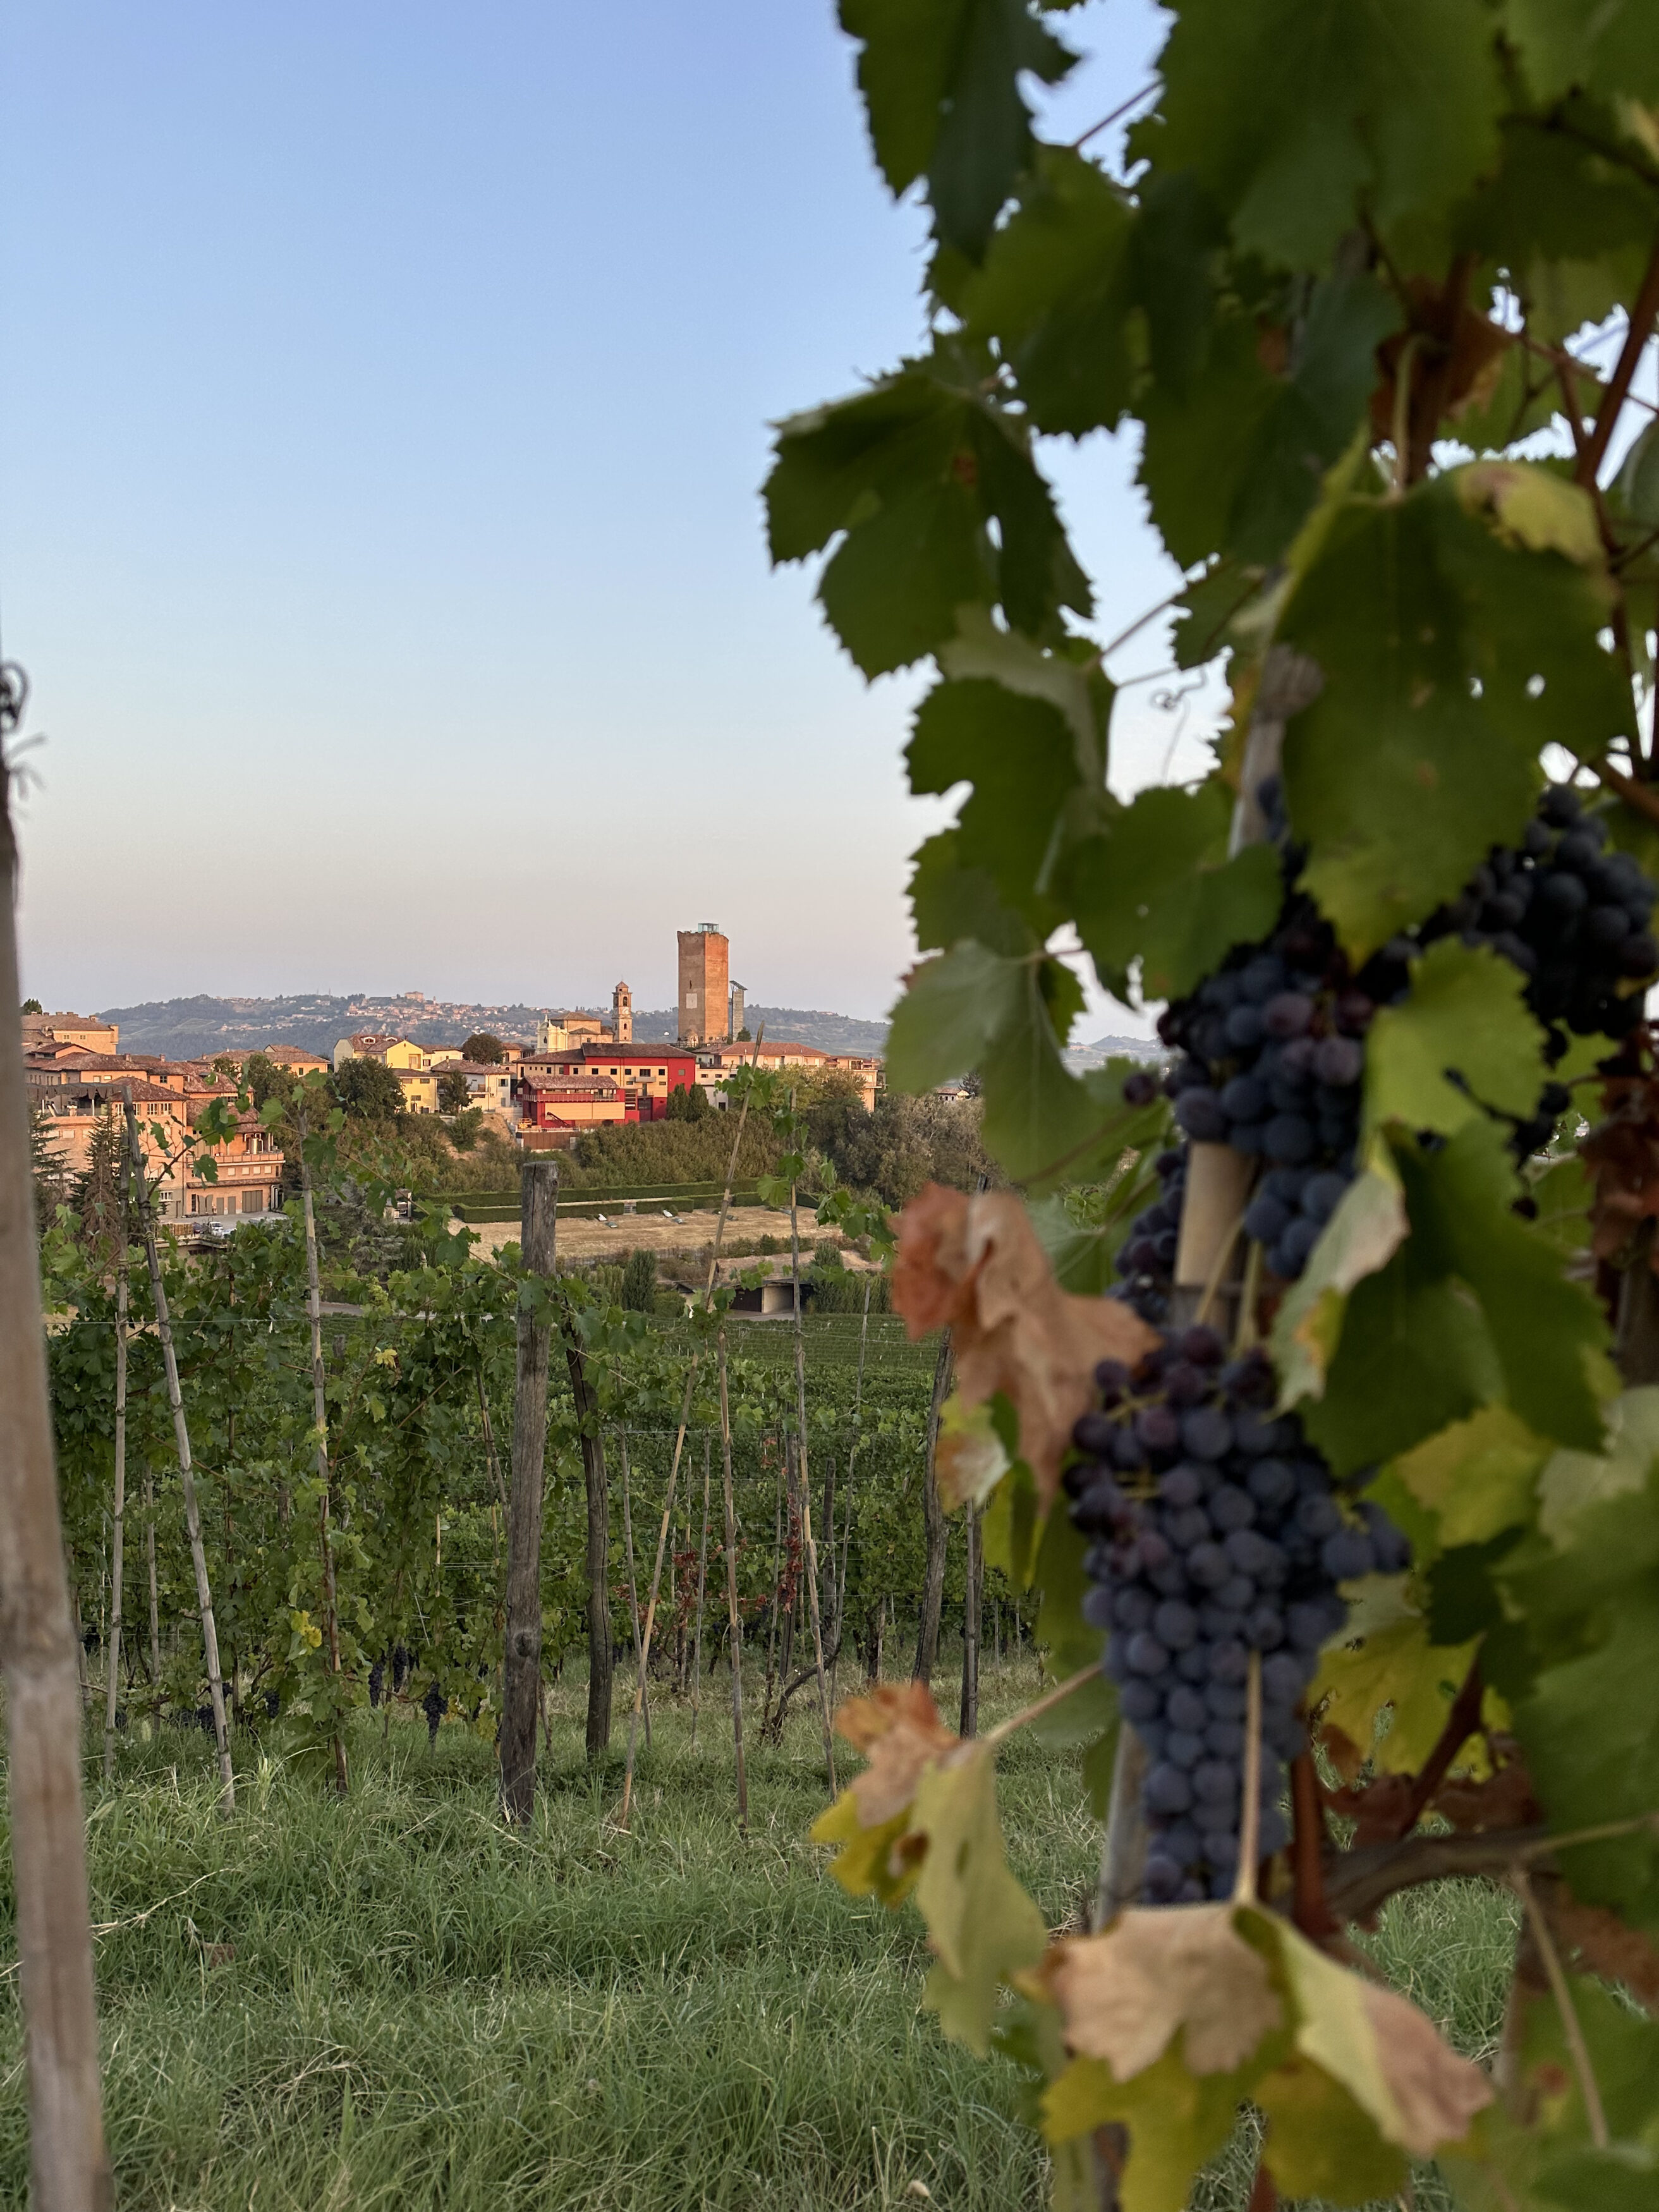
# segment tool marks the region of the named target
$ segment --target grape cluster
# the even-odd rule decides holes
[[[370,1706],[376,1710],[381,1703],[384,1691],[386,1671],[386,1662],[383,1657],[375,1661],[370,1668],[368,1684]]]
[[[1569,1049],[1569,1033],[1625,1040],[1642,1018],[1644,994],[1629,988],[1659,968],[1659,944],[1650,923],[1659,893],[1629,854],[1606,851],[1607,829],[1570,786],[1547,788],[1519,848],[1494,848],[1455,900],[1437,910],[1416,932],[1390,939],[1354,973],[1328,925],[1295,882],[1302,855],[1291,842],[1279,780],[1269,779],[1258,793],[1282,854],[1288,890],[1278,926],[1264,943],[1237,948],[1194,995],[1165,1009],[1158,1034],[1180,1056],[1164,1079],[1178,1125],[1190,1141],[1225,1143],[1265,1166],[1243,1224],[1277,1278],[1296,1279],[1354,1171],[1366,1034],[1377,1006],[1397,1004],[1409,994],[1412,962],[1426,945],[1454,933],[1470,946],[1489,945],[1525,974],[1527,1001],[1547,1028],[1546,1058],[1554,1066]],[[1181,1153],[1159,1160],[1163,1193],[1132,1224],[1118,1257],[1121,1295],[1154,1323],[1165,1318],[1186,1170]],[[1547,1144],[1571,1097],[1564,1085],[1545,1082],[1533,1115],[1515,1121],[1511,1146],[1520,1159]]]
[[[435,1745],[441,1723],[448,1711],[448,1700],[435,1678],[428,1686],[422,1702],[422,1709],[428,1723],[430,1743]]]
[[[1546,790],[1518,850],[1497,847],[1456,899],[1431,915],[1418,933],[1424,944],[1455,933],[1469,945],[1489,945],[1527,975],[1527,1001],[1548,1030],[1547,1053],[1553,1066],[1570,1049],[1568,1034],[1624,1040],[1643,1018],[1644,994],[1628,988],[1659,969],[1659,944],[1650,923],[1659,893],[1630,854],[1606,851],[1607,830],[1601,816],[1585,813],[1578,791],[1557,785]]]
[[[1073,1524],[1090,1539],[1085,1618],[1109,1634],[1103,1668],[1119,1686],[1120,1708],[1151,1754],[1142,1798],[1151,1838],[1141,1894],[1147,1903],[1187,1902],[1229,1894],[1237,1866],[1249,1655],[1261,1654],[1262,1729],[1261,1852],[1267,1856],[1289,1839],[1279,1807],[1287,1763],[1307,1747],[1298,1707],[1322,1647],[1347,1618],[1338,1583],[1372,1571],[1397,1572],[1410,1564],[1408,1542],[1376,1504],[1339,1499],[1326,1461],[1306,1442],[1295,1416],[1273,1417],[1274,1376],[1259,1350],[1230,1362],[1218,1333],[1201,1324],[1167,1334],[1133,1370],[1112,1360],[1097,1369],[1101,1405],[1078,1421],[1073,1438],[1081,1457],[1064,1474]]]

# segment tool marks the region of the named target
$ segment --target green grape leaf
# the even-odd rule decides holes
[[[1037,1189],[1058,1179],[1083,1179],[1116,1162],[1123,1109],[1107,1086],[1073,1075],[1063,1062],[1059,1039],[1068,1030],[1071,1011],[1081,1004],[1076,980],[1062,963],[1052,961],[1018,968],[1019,987],[980,1057],[984,1105],[981,1139],[1012,1181]],[[1054,1015],[1057,994],[1059,1009],[1066,1018],[1057,1032]]]
[[[1659,423],[1650,422],[1632,445],[1619,475],[1618,489],[1626,515],[1648,528],[1659,526]]]
[[[1525,978],[1513,964],[1486,946],[1468,947],[1454,937],[1433,943],[1413,965],[1410,995],[1400,1004],[1378,1009],[1366,1042],[1365,1116],[1370,1127],[1395,1119],[1410,1129],[1453,1133],[1491,1107],[1523,1120],[1534,1113],[1540,1088],[1543,1033],[1524,1001]]]
[[[938,2014],[945,2033],[983,2056],[988,2053],[991,2025],[1001,1985],[1042,1959],[1048,1935],[1040,1911],[1008,1867],[996,1804],[994,1763],[990,1753],[977,1750],[949,1768],[935,1765],[924,1770],[916,1789],[912,1824],[928,1838],[915,1892],[937,1959],[924,1987],[923,2005]]]
[[[1536,1662],[1530,1686],[1514,1699],[1514,1729],[1524,1748],[1535,1787],[1554,1826],[1570,1828],[1650,1815],[1659,1807],[1659,1715],[1650,1697],[1632,1693],[1659,1669],[1659,1470],[1650,1468],[1642,1486],[1583,1507],[1571,1517],[1559,1544],[1541,1536],[1520,1547],[1494,1571],[1512,1614],[1522,1623]],[[1659,1926],[1659,1838],[1650,1830],[1562,1850],[1561,1863],[1577,1896],[1588,1904],[1607,1905],[1649,1930]]]
[[[1179,385],[1157,384],[1142,396],[1138,408],[1145,429],[1138,481],[1146,491],[1154,520],[1172,557],[1186,568],[1231,547],[1235,503],[1246,468],[1278,393],[1278,383],[1260,356],[1258,331],[1253,321],[1236,314],[1217,326],[1203,364]]]
[[[1492,1406],[1451,1426],[1391,1462],[1391,1472],[1421,1507],[1434,1516],[1437,1543],[1446,1547],[1480,1545],[1504,1531],[1530,1524],[1537,1514],[1539,1477],[1550,1456],[1548,1443],[1534,1435],[1506,1406]]]
[[[1659,1455],[1659,1386],[1640,1386],[1620,1394],[1606,1405],[1607,1434],[1605,1451],[1598,1455],[1559,1449],[1551,1455],[1538,1481],[1540,1528],[1553,1545],[1564,1549],[1571,1543],[1575,1520],[1585,1510],[1644,1487]]]
[[[1130,242],[1136,218],[1127,198],[1096,163],[1068,148],[1042,147],[1014,212],[989,243],[982,270],[963,287],[957,302],[970,337],[994,342],[1015,374],[1021,398],[1039,430],[1079,435],[1101,426],[1115,426],[1129,404],[1137,368],[1128,327]]]
[[[1255,571],[1243,569],[1236,562],[1222,560],[1191,583],[1176,601],[1171,635],[1176,665],[1183,670],[1206,665],[1231,647],[1231,624],[1261,589],[1261,580]]]
[[[1285,1295],[1273,1320],[1271,1342],[1280,1386],[1280,1410],[1322,1395],[1329,1367],[1340,1338],[1348,1299],[1355,1286],[1386,1266],[1410,1231],[1401,1182],[1387,1145],[1372,1141],[1361,1170],[1346,1190],[1308,1261],[1302,1276]]]
[[[1588,9],[1577,0],[1504,0],[1505,30],[1518,46],[1531,88],[1542,101],[1552,101],[1576,87],[1652,103],[1659,101],[1659,44],[1651,0],[1601,0],[1601,4]]]
[[[908,890],[916,942],[921,951],[946,950],[969,938],[994,953],[1012,959],[1035,956],[1039,943],[1027,921],[1000,904],[994,879],[986,870],[963,865],[957,830],[949,830],[927,840],[915,854]]]
[[[1090,1543],[1073,1525],[1064,1508],[1049,1511],[1042,1531],[1031,1579],[1041,1594],[1035,1641],[1046,1650],[1043,1671],[1052,1682],[1064,1681],[1089,1666],[1099,1666],[1107,1636],[1083,1619],[1082,1603],[1091,1586],[1082,1565]],[[1116,1726],[1116,1702],[1111,1686],[1103,1674],[1031,1724],[1037,1739],[1058,1748],[1085,1742]]]
[[[895,1091],[923,1092],[976,1067],[992,1036],[1016,1022],[1029,990],[1032,963],[1002,957],[969,940],[943,955],[923,962],[912,974],[907,991],[892,1011],[887,1051],[887,1079]]]
[[[1561,553],[1516,542],[1543,504],[1516,483],[1511,465],[1473,464],[1419,488],[1402,501],[1347,500],[1337,511],[1282,614],[1279,635],[1321,668],[1324,689],[1288,727],[1284,765],[1291,821],[1311,850],[1305,881],[1356,957],[1456,894],[1493,843],[1516,841],[1538,786],[1537,753],[1552,741],[1594,756],[1629,725],[1631,706],[1612,658],[1597,642],[1607,608],[1598,578]]]
[[[1268,2123],[1261,2158],[1283,2198],[1318,2197],[1340,2203],[1395,2198],[1400,2195],[1408,2171],[1403,2152],[1381,2136],[1376,2123],[1343,2085],[1319,2066],[1291,2059],[1256,2084],[1251,2094]]]
[[[774,562],[801,560],[841,538],[820,578],[818,596],[830,623],[860,669],[870,677],[907,665],[954,634],[962,607],[999,599],[1014,625],[1036,632],[1054,622],[1062,605],[1086,615],[1091,604],[1086,581],[1069,550],[1048,486],[1031,461],[1024,425],[994,405],[974,366],[946,346],[926,360],[910,362],[860,395],[793,417],[779,426],[775,465],[764,489]]]
[[[1030,1468],[1023,1461],[1017,1460],[993,1494],[981,1525],[981,1540],[986,1565],[1004,1572],[1018,1589],[1028,1589],[1032,1582],[1042,1525],[1041,1504]]]
[[[1173,2045],[1154,2062],[1126,2081],[1119,2081],[1106,2062],[1089,2057],[1075,2057],[1041,2099],[1044,2135],[1058,2148],[1107,2124],[1122,2124],[1128,2130],[1130,2152],[1116,2193],[1123,2212],[1184,2212],[1198,2169],[1223,2147],[1233,2130],[1240,2102],[1253,2093],[1259,2069],[1247,2065],[1236,2074],[1193,2073],[1177,2045]]]
[[[1398,1153],[1416,1243],[1474,1293],[1503,1371],[1506,1401],[1539,1434],[1589,1451],[1601,1448],[1604,1432],[1602,1403],[1618,1387],[1607,1358],[1607,1326],[1600,1305],[1589,1286],[1567,1279],[1557,1249],[1512,1212],[1515,1178],[1500,1127],[1485,1121],[1468,1123],[1436,1152],[1404,1149]]]
[[[981,252],[1000,210],[1031,155],[1030,115],[1019,90],[1018,76],[1028,72],[1051,85],[1065,76],[1074,58],[1045,28],[1029,0],[840,0],[841,27],[862,45],[857,70],[877,161],[896,197],[925,173],[938,236],[949,246],[974,258]]]
[[[911,791],[919,795],[946,793],[965,780],[974,786],[957,817],[954,852],[958,864],[990,876],[1002,906],[1018,912],[1045,936],[1063,917],[1060,907],[1041,888],[1063,809],[1079,785],[1073,734],[1063,714],[1044,699],[1019,696],[993,680],[978,679],[939,683],[925,696],[917,711],[906,757]]]
[[[1230,860],[1227,848],[1234,794],[1217,775],[1192,792],[1168,787],[1145,791],[1101,833],[1079,840],[1057,872],[1057,886],[1070,900],[1080,936],[1107,988],[1121,981],[1138,960],[1143,995],[1157,999],[1182,996],[1220,963],[1231,946],[1264,936],[1276,919],[1283,893],[1276,857],[1267,846],[1249,847]]]
[[[1304,1427],[1342,1475],[1392,1457],[1503,1394],[1503,1374],[1482,1317],[1468,1296],[1446,1280],[1425,1278],[1413,1251],[1413,1237],[1378,1272],[1360,1281],[1348,1298],[1340,1338],[1320,1400],[1303,1407]]]
[[[1167,171],[1190,168],[1229,213],[1236,246],[1280,268],[1324,270],[1363,215],[1401,256],[1438,258],[1447,214],[1494,157],[1500,92],[1490,14],[1474,0],[1279,0],[1245,9],[1222,0],[1186,0],[1159,61],[1165,89],[1157,117],[1132,133],[1131,148]]]

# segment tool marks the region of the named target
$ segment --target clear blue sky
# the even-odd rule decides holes
[[[591,1001],[625,975],[643,1006],[672,1000],[674,928],[718,919],[753,998],[879,1014],[909,957],[903,859],[938,816],[904,796],[899,760],[914,677],[866,689],[820,625],[803,572],[768,572],[757,505],[770,418],[846,389],[915,342],[921,229],[878,185],[830,0],[737,0],[596,9],[552,0],[22,1],[0,27],[0,250],[8,337],[0,370],[0,610],[5,650],[31,672],[37,784],[23,807],[25,984],[52,1005],[104,1006],[195,992],[418,988],[463,999]],[[1131,619],[1168,585],[1129,483],[1133,454],[1104,445],[1060,466],[1068,518],[1100,586],[1103,631]],[[1058,99],[1057,126],[1080,130],[1144,81],[1158,32],[1146,0],[1121,0],[1066,19],[1094,60]],[[1143,704],[1120,760],[1135,781],[1161,765],[1176,718]],[[1157,630],[1119,658],[1120,675],[1158,665]]]

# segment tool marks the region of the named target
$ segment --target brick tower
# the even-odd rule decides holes
[[[631,1043],[633,1036],[632,1024],[632,996],[630,988],[624,982],[618,982],[614,988],[612,1002],[612,1028],[614,1042],[619,1046]]]
[[[678,1033],[682,1043],[710,1043],[724,1041],[727,1024],[729,943],[714,923],[704,923],[695,930],[677,932],[678,956]]]

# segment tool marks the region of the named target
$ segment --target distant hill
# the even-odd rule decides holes
[[[197,996],[101,1010],[102,1018],[118,1023],[124,1049],[185,1058],[278,1044],[331,1054],[338,1038],[356,1031],[387,1030],[427,1046],[456,1045],[477,1030],[489,1030],[508,1042],[533,1044],[542,1008],[527,1005],[473,1005],[365,994],[315,994],[270,998]],[[885,1024],[822,1011],[750,1006],[750,1029],[765,1021],[769,1036],[799,1042],[826,1051],[879,1053],[884,1048]],[[635,1034],[645,1042],[670,1041],[678,1033],[675,1011],[635,1011]]]
[[[1157,1038],[1110,1035],[1097,1039],[1091,1044],[1068,1048],[1063,1056],[1073,1071],[1079,1073],[1103,1065],[1109,1059],[1124,1057],[1142,1060],[1157,1060],[1166,1056],[1165,1049]]]

